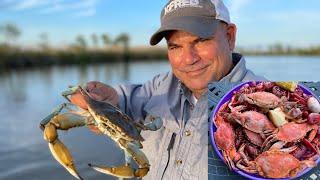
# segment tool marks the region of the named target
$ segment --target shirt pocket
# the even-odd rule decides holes
[[[144,152],[148,159],[150,164],[150,170],[148,174],[148,178],[146,179],[157,179],[161,177],[163,169],[165,168],[166,162],[168,157],[167,148],[169,145],[172,135],[175,131],[175,125],[176,127],[174,120],[170,120],[165,117],[164,118],[160,117],[158,113],[155,113],[149,110],[147,110],[145,120],[147,121],[150,119],[157,118],[161,118],[162,120],[162,127],[159,129],[155,131],[142,131],[141,134],[144,139],[145,139],[142,143],[143,147],[142,151]]]
[[[190,150],[192,152],[188,153],[190,154],[188,158],[188,166],[186,166],[186,171],[189,171],[190,179],[207,179],[208,173],[207,175],[208,161],[208,125],[207,121],[197,126],[200,128],[196,129],[193,129],[193,135]]]
[[[203,146],[208,144],[209,133],[208,128],[208,122],[206,121],[202,123],[197,127],[199,128],[194,128],[192,131],[193,136],[192,139],[192,144],[200,146]],[[202,122],[205,119],[201,119]]]

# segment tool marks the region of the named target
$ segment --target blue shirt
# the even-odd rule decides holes
[[[115,88],[119,96],[119,102],[120,108],[136,121],[143,120],[153,117],[161,117],[163,122],[163,127],[157,131],[142,131],[141,135],[146,140],[142,142],[143,146],[143,151],[149,159],[150,165],[150,172],[143,178],[153,180],[162,179],[173,179],[177,180],[188,179],[199,179],[203,180],[208,179],[208,110],[207,105],[208,100],[207,93],[202,94],[195,105],[192,99],[192,94],[190,90],[182,84],[172,72],[168,72],[156,76],[151,80],[143,84],[138,84],[120,85]],[[245,67],[245,60],[240,54],[233,54],[233,61],[235,65],[231,72],[219,81],[237,82],[239,81],[258,80],[265,80],[264,78],[255,75]],[[176,134],[174,144],[170,152],[170,158],[168,162],[169,154],[167,149],[173,134]]]

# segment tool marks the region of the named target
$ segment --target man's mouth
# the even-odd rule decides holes
[[[205,72],[206,70],[209,66],[210,65],[206,65],[206,66],[193,70],[185,72],[190,76],[193,77],[194,76],[198,76]]]

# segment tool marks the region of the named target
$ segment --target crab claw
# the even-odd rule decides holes
[[[146,126],[148,130],[155,131],[161,128],[163,124],[162,119],[159,117],[150,117],[150,122],[145,123],[144,126]]]
[[[71,174],[78,179],[83,179],[78,173],[74,165],[71,154],[70,153],[66,146],[58,139],[56,139],[53,143],[49,143],[49,147],[51,152],[56,160],[69,171],[70,175]]]
[[[140,121],[142,122],[137,122],[136,125],[138,127],[142,129],[142,130],[146,130],[155,131],[161,128],[163,124],[163,122],[161,118],[159,117],[155,117],[151,116],[153,117],[148,117],[148,119],[144,122]]]
[[[93,168],[93,169],[102,173],[122,178],[141,178],[145,176],[148,172],[150,166],[147,158],[144,153],[140,150],[140,147],[133,143],[122,139],[119,140],[119,141],[121,148],[125,149],[126,160],[126,164],[121,166],[113,167],[101,166],[89,164],[88,165]],[[131,158],[136,162],[139,167],[138,169],[135,169],[130,166],[130,162]]]
[[[107,174],[118,177],[123,178],[131,178],[135,177],[134,168],[133,170],[130,166],[126,165],[115,167],[100,166],[91,164],[89,162],[88,166],[92,167],[93,169],[102,173]]]

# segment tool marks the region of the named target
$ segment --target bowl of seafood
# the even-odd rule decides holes
[[[230,169],[243,176],[250,179],[291,179],[300,177],[316,166],[320,160],[319,156],[320,138],[320,106],[319,99],[307,88],[301,84],[293,82],[246,82],[238,85],[225,94],[212,112],[211,116],[210,133],[212,145],[217,154],[226,164]]]

